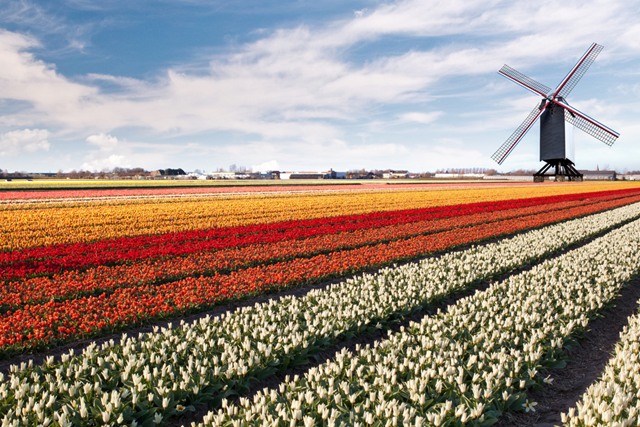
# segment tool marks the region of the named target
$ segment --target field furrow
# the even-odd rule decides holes
[[[609,425],[615,427],[625,427],[639,424],[640,411],[640,314],[635,314],[629,318],[628,324],[620,334],[620,340],[617,344],[611,359],[608,363],[600,380],[589,387],[575,407],[569,409],[567,413],[561,414],[564,425],[570,427],[584,427],[596,425]]]

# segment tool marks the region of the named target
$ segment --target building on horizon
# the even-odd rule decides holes
[[[584,170],[577,171],[582,174],[585,181],[590,180],[596,180],[617,181],[617,175],[614,170],[608,171],[610,170],[598,170],[594,171]]]
[[[316,172],[315,171],[309,172],[279,172],[279,178],[283,180],[304,179],[346,179],[347,173],[345,172],[337,172],[332,169],[328,170],[330,171],[324,172],[320,171]]]
[[[383,172],[383,178],[386,179],[395,179],[408,178],[408,170],[390,170],[390,169]]]

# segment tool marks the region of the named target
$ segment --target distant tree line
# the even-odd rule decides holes
[[[253,172],[251,167],[239,166],[235,164],[231,164],[228,168],[228,170],[225,170],[225,169],[221,167],[217,168],[214,172],[221,172],[242,173],[249,173]]]
[[[59,170],[56,175],[57,178],[66,179],[66,178],[75,179],[85,179],[100,178],[102,179],[141,176],[145,177],[151,175],[151,172],[140,167],[130,168],[116,167],[112,169],[104,168],[98,172],[86,170],[78,170],[74,169],[66,172],[62,170]]]
[[[3,178],[25,178],[29,176],[28,172],[24,171],[19,171],[9,172],[9,170],[6,170],[0,169],[0,177]]]
[[[40,173],[21,171],[8,172],[9,170],[0,168],[0,178],[33,178],[52,177],[62,179],[90,179],[129,178],[140,177],[177,176],[187,174],[182,168],[169,168],[150,171],[140,167],[128,168],[116,167],[111,169],[105,168],[98,172],[80,169],[68,171],[60,170],[56,173]],[[438,169],[434,172],[409,173],[411,177],[432,178],[436,173],[465,174],[504,175],[522,176],[531,175],[538,171],[531,169],[520,169],[507,172],[499,172],[495,169],[474,167],[475,168],[454,168]],[[347,177],[365,178],[382,178],[384,173],[388,173],[390,169],[381,170],[377,169],[366,170],[364,167],[359,169],[351,169],[347,171]],[[227,169],[220,167],[216,168],[213,172],[251,173],[253,168],[231,164]],[[627,174],[632,175],[640,174],[640,170],[630,170],[625,169],[617,173],[621,175]],[[598,168],[604,171],[609,169],[608,164]],[[195,169],[195,173],[200,173],[201,169]]]

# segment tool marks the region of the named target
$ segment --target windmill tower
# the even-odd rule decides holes
[[[567,145],[565,135],[565,121],[610,146],[615,142],[619,134],[571,106],[567,103],[566,98],[576,85],[604,47],[593,43],[567,75],[553,91],[549,88],[522,74],[505,64],[498,73],[543,98],[539,105],[534,108],[525,120],[497,151],[492,155],[492,159],[501,164],[540,117],[540,160],[546,163],[534,176],[534,182],[542,182],[546,176],[555,176],[556,181],[573,180],[582,182],[582,175],[575,169],[573,161],[567,157]],[[550,168],[554,168],[554,173],[547,174]]]

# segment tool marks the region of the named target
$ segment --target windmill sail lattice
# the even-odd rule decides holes
[[[499,74],[543,98],[541,103],[535,107],[523,122],[492,156],[491,158],[501,165],[539,118],[541,118],[540,147],[540,159],[548,163],[534,177],[543,177],[545,172],[551,167],[555,167],[556,176],[565,174],[570,178],[583,179],[574,167],[573,162],[566,157],[565,128],[565,122],[570,124],[610,146],[617,140],[619,134],[571,106],[566,102],[565,98],[574,88],[587,71],[602,50],[602,46],[593,43],[581,57],[576,64],[554,90],[544,85],[506,65],[499,70]]]
[[[576,65],[563,80],[554,93],[554,97],[561,97],[565,98],[569,94],[584,75],[595,60],[604,47],[594,43]]]
[[[535,123],[542,112],[539,106],[536,106],[522,123],[507,140],[492,156],[491,158],[499,164],[501,164],[515,147],[522,138]]]
[[[611,133],[607,132],[601,128],[586,120],[579,116],[573,115],[567,110],[565,110],[565,120],[572,125],[577,128],[599,140],[611,147],[615,141],[616,141],[617,137]]]
[[[499,71],[499,73],[513,81],[538,94],[544,97],[551,92],[551,88],[539,83],[532,79],[519,72],[505,64]]]

